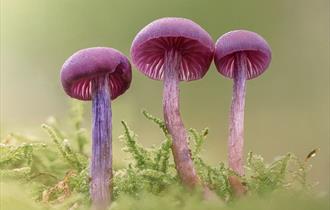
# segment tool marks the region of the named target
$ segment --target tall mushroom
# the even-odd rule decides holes
[[[163,108],[165,123],[168,130],[173,140],[172,147],[172,151],[177,171],[182,182],[189,187],[194,187],[201,182],[193,165],[188,144],[188,137],[187,132],[181,119],[179,108],[179,81],[188,81],[201,79],[206,73],[213,59],[214,48],[214,44],[209,34],[197,24],[190,20],[182,18],[162,18],[152,22],[146,26],[138,33],[133,41],[131,48],[131,53],[132,61],[142,73],[152,79],[164,81],[163,100]]]
[[[91,170],[91,186],[90,190],[92,201],[93,209],[106,209],[111,200],[112,159],[112,121],[111,100],[113,100],[123,93],[129,88],[131,81],[131,67],[127,58],[121,53],[115,49],[102,47],[98,47],[80,50],[65,61],[61,71],[61,82],[66,93],[73,98],[80,100],[92,100],[92,147]]]
[[[244,175],[243,160],[244,128],[244,114],[246,85],[246,81],[257,77],[263,73],[267,68],[271,60],[271,50],[267,42],[259,35],[253,32],[242,30],[235,30],[225,34],[218,39],[215,46],[215,54],[214,61],[219,72],[226,77],[234,80],[233,88],[233,92],[230,116],[228,147],[228,155],[229,167],[239,175]]]

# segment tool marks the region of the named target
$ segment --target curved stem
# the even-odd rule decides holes
[[[91,187],[90,191],[92,200],[93,209],[101,210],[106,209],[110,203],[111,199],[110,191],[111,187],[112,171],[112,124],[111,120],[112,116],[111,107],[111,94],[109,89],[108,80],[108,76],[104,76],[93,80],[92,85],[92,149],[91,172]]]
[[[195,170],[188,145],[188,136],[183,123],[181,119],[179,108],[179,82],[178,73],[180,66],[181,59],[180,54],[175,52],[175,50],[171,50],[165,53],[164,68],[164,80],[163,103],[163,107],[165,122],[167,128],[173,139],[172,146],[172,151],[177,171],[182,182],[188,187],[193,188],[200,182]]]
[[[228,156],[229,162],[229,167],[233,170],[240,175],[244,175],[243,160],[244,131],[244,108],[245,104],[246,82],[246,78],[248,61],[245,53],[237,53],[236,56],[234,66],[234,77],[233,92],[231,108],[230,119],[229,137],[228,144],[229,158]]]

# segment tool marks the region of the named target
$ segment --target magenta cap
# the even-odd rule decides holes
[[[91,100],[91,86],[92,80],[98,77],[102,77],[109,76],[109,88],[111,92],[111,99],[114,99],[125,92],[129,87],[132,79],[131,70],[131,66],[128,59],[120,52],[112,48],[100,47],[93,48],[89,48],[81,50],[75,53],[65,61],[61,71],[61,80],[63,88],[68,95],[79,100]]]
[[[214,58],[215,64],[219,72],[226,77],[233,79],[233,72],[235,57],[236,54],[242,52],[246,53],[248,60],[248,66],[247,79],[252,79],[259,76],[261,74],[267,69],[270,63],[271,59],[271,50],[268,44],[261,36],[254,32],[243,30],[236,30],[227,33],[221,36],[217,41],[215,45],[215,54]]]
[[[158,80],[162,80],[164,75],[163,69],[165,52],[173,49],[180,53],[182,58],[180,65],[179,80],[183,81],[187,81],[201,79],[206,73],[212,61],[214,52],[214,44],[209,34],[202,28],[199,25],[188,19],[182,18],[175,18],[163,18],[153,21],[142,29],[137,35],[133,41],[131,49],[131,53],[132,61],[140,71],[152,79]]]

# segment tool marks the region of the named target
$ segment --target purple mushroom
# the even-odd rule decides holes
[[[127,58],[121,53],[115,49],[102,47],[95,47],[81,50],[72,55],[64,64],[61,71],[61,82],[66,93],[73,98],[80,100],[92,100],[92,147],[91,170],[91,187],[90,192],[94,209],[106,209],[111,200],[112,159],[112,122],[111,101],[123,93],[129,88],[131,81],[131,67]]]
[[[243,162],[244,127],[244,111],[246,87],[246,80],[255,78],[262,74],[267,68],[271,60],[271,50],[267,42],[259,35],[253,32],[242,30],[235,30],[225,34],[218,39],[215,46],[215,54],[214,61],[219,72],[226,77],[234,80],[232,102],[231,106],[230,121],[228,145],[229,155],[228,153],[229,167],[239,175],[244,175]]]
[[[209,34],[197,24],[190,20],[182,18],[163,18],[154,21],[143,28],[136,36],[132,44],[131,51],[132,61],[142,73],[152,79],[164,81],[163,100],[163,107],[165,123],[168,130],[173,140],[172,145],[172,151],[177,171],[182,182],[189,187],[194,187],[201,182],[193,165],[188,144],[188,136],[180,115],[179,106],[179,81],[188,81],[201,79],[205,75],[208,70],[213,58],[214,48],[214,44]]]

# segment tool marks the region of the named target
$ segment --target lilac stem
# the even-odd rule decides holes
[[[92,149],[91,172],[91,187],[90,191],[92,200],[92,205],[93,209],[102,210],[107,208],[111,201],[110,188],[111,190],[112,168],[112,124],[111,120],[112,116],[111,109],[111,95],[108,82],[108,75],[96,78],[92,83]]]
[[[167,128],[172,137],[172,151],[176,168],[177,171],[182,182],[187,186],[191,188],[195,187],[199,183],[199,179],[197,175],[191,158],[190,151],[188,145],[188,136],[183,123],[181,119],[179,108],[179,76],[178,74],[180,66],[181,58],[179,52],[177,54],[175,50],[171,50],[165,53],[164,68],[164,80],[163,103],[163,107],[165,122]]]
[[[246,76],[248,61],[245,53],[241,52],[236,54],[234,66],[234,77],[233,92],[231,108],[230,119],[229,137],[228,144],[229,158],[228,156],[229,162],[229,167],[239,175],[244,175],[243,160],[244,131],[244,110],[245,104],[246,82]]]

